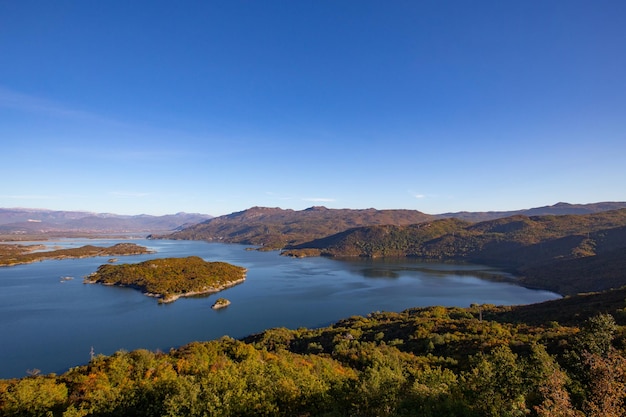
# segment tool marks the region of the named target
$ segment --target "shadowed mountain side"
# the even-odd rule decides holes
[[[562,294],[572,294],[582,292],[590,292],[616,288],[626,285],[626,247],[609,252],[587,257],[557,261],[543,267],[537,267],[521,270],[521,281],[525,286],[546,289]]]
[[[471,223],[453,219],[443,219],[429,222],[404,226],[387,225],[377,226],[369,226],[350,229],[340,233],[291,247],[282,253],[287,255],[296,254],[302,249],[318,249],[321,255],[340,257],[386,257],[423,256],[422,249],[427,243],[443,236],[457,232],[471,225]]]
[[[555,322],[567,326],[576,326],[589,318],[598,314],[610,314],[622,325],[626,324],[626,310],[625,306],[626,294],[626,287],[601,292],[583,293],[554,300],[529,305],[507,306],[501,306],[485,311],[482,316],[486,320],[493,320],[501,322],[524,323],[531,325],[545,325]]]

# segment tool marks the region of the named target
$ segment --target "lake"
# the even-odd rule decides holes
[[[193,341],[215,339],[225,335],[238,338],[274,327],[320,327],[353,315],[365,315],[374,311],[400,311],[413,307],[438,305],[468,307],[471,303],[505,305],[526,304],[559,298],[557,294],[523,288],[513,284],[479,278],[487,274],[498,274],[497,270],[478,265],[425,263],[410,259],[394,260],[359,260],[343,261],[324,258],[292,258],[279,256],[278,252],[245,251],[246,246],[195,241],[80,239],[64,239],[59,241],[38,242],[49,246],[67,248],[87,245],[106,246],[129,241],[156,250],[156,254],[118,257],[118,263],[133,263],[161,257],[199,256],[208,261],[225,261],[248,269],[246,282],[216,294],[205,297],[183,298],[169,304],[158,304],[157,300],[132,289],[83,283],[83,278],[108,261],[109,257],[44,261],[32,264],[0,268],[0,378],[23,377],[29,370],[38,369],[43,373],[62,373],[71,367],[87,363],[91,353],[109,355],[118,350],[150,349],[166,351]],[[215,311],[210,307],[218,297],[228,298],[232,303],[228,308]]]

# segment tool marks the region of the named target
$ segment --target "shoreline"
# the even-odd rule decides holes
[[[180,298],[192,297],[197,296],[214,294],[222,291],[226,289],[240,284],[246,281],[246,276],[238,280],[234,281],[224,284],[219,287],[211,287],[201,291],[193,291],[179,294],[175,294],[164,298],[162,294],[148,293],[143,293],[146,295],[157,298],[159,299],[159,303],[162,304],[172,303]]]
[[[133,285],[124,285],[100,282],[97,280],[91,280],[88,276],[83,279],[83,284],[99,284],[114,287],[133,288],[141,291],[144,295],[158,299],[158,304],[166,304],[174,302],[180,298],[184,298],[198,296],[209,295],[217,293],[229,288],[245,282],[247,270],[243,272],[243,277],[237,280],[226,283],[218,287],[209,287],[203,290],[193,291],[177,294],[170,295],[166,297],[163,294],[147,292],[141,287]]]

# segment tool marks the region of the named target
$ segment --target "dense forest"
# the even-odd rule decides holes
[[[496,266],[506,269],[520,277],[521,282],[528,286],[552,290],[564,295],[626,286],[626,209],[583,215],[539,216],[515,216],[483,222],[473,223],[456,219],[445,219],[405,226],[384,225],[354,228],[334,235],[293,246],[283,251],[283,255],[300,256],[320,255],[338,257],[412,257],[441,260],[459,260]]]
[[[365,317],[352,317],[321,329],[272,329],[240,341],[226,337],[211,342],[195,342],[166,353],[141,350],[94,357],[87,365],[76,367],[61,375],[37,375],[35,369],[25,378],[0,381],[0,414],[10,416],[440,416],[625,416],[626,359],[624,355],[625,289],[579,296],[523,307],[498,307],[491,305],[474,305],[468,308],[417,308],[398,313],[375,312]]]
[[[85,278],[85,283],[98,283],[136,288],[151,296],[158,297],[161,302],[171,302],[182,296],[213,293],[242,282],[245,278],[246,269],[224,262],[208,262],[196,256],[181,258],[163,258],[150,260],[134,264],[121,264],[117,265],[105,264],[100,266],[96,271]]]

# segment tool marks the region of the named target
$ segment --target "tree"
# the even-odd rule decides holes
[[[538,405],[534,406],[534,409],[537,413],[538,417],[583,417],[582,413],[574,409],[571,402],[569,393],[565,387],[570,380],[551,355],[550,356],[543,345],[533,345],[530,361],[530,366],[529,377],[531,380],[531,384],[537,386]]]
[[[7,390],[0,395],[1,410],[8,416],[40,416],[53,415],[54,411],[61,411],[68,396],[68,390],[65,384],[57,382],[55,377],[38,377],[29,377],[18,380],[13,384],[9,386]]]
[[[464,374],[462,384],[467,403],[481,415],[496,417],[526,415],[525,390],[522,375],[522,368],[517,361],[517,355],[512,352],[509,347],[504,345],[495,348],[490,355],[479,354],[477,358],[477,364],[468,372]]]
[[[583,358],[589,377],[590,384],[588,388],[588,396],[584,407],[588,417],[623,417],[626,413],[626,409],[624,405],[624,401],[626,394],[626,359],[615,351],[611,350],[604,357],[597,354],[585,353]]]

